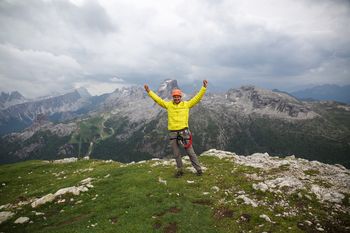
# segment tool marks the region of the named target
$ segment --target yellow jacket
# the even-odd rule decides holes
[[[162,107],[166,109],[167,109],[168,115],[168,130],[180,130],[186,128],[188,128],[189,110],[191,108],[201,100],[206,91],[206,89],[203,85],[200,90],[191,100],[187,101],[182,101],[178,104],[176,104],[172,101],[165,101],[152,91],[148,92],[149,96],[158,104]]]

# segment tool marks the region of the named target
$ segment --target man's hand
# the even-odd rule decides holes
[[[206,88],[208,85],[208,81],[207,80],[203,80],[203,86]]]
[[[147,93],[150,91],[150,90],[147,84],[145,84],[144,87]]]

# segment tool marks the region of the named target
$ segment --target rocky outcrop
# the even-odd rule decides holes
[[[202,155],[213,156],[223,159],[231,159],[234,163],[259,169],[260,171],[257,173],[247,175],[247,177],[253,181],[253,189],[265,192],[269,192],[278,193],[282,191],[289,194],[298,193],[301,191],[305,191],[309,193],[308,197],[315,196],[321,202],[327,204],[341,204],[346,201],[346,195],[350,195],[350,170],[340,165],[332,165],[326,164],[316,161],[310,161],[292,156],[284,158],[270,156],[266,153],[256,153],[249,156],[240,156],[230,152],[212,149],[203,153]]]
[[[48,194],[38,199],[31,203],[32,208],[35,208],[46,203],[51,202],[57,197],[55,195],[50,193],[51,194]]]
[[[86,192],[91,188],[94,186],[91,184],[92,178],[88,178],[81,181],[79,186],[75,186],[63,188],[58,190],[55,194],[48,194],[38,199],[31,203],[32,208],[36,208],[40,206],[49,202],[51,202],[57,198],[57,197],[70,193],[74,195],[78,195],[82,192]]]

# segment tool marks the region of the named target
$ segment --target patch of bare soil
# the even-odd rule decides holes
[[[231,210],[225,207],[220,208],[216,209],[214,211],[214,218],[219,220],[225,218],[231,218],[235,215],[234,214],[233,210]]]
[[[169,223],[164,229],[164,233],[176,233],[177,231],[177,223],[175,222],[171,223]]]

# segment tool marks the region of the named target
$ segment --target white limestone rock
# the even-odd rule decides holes
[[[271,217],[266,216],[268,215],[263,214],[259,216],[261,218],[267,221],[267,222],[271,222],[272,223],[271,219],[269,218]]]
[[[266,192],[268,189],[269,188],[265,183],[261,182],[257,184],[253,184],[252,186],[254,190],[259,190],[263,192]]]
[[[160,176],[158,179],[159,183],[161,183],[165,185],[167,185],[167,181],[162,179]]]
[[[16,219],[14,223],[17,224],[23,224],[29,222],[30,219],[27,217],[20,217]]]
[[[293,191],[304,187],[303,183],[298,179],[294,177],[290,177],[286,176],[284,177],[279,177],[275,179],[265,181],[265,183],[268,187],[273,189],[276,188],[290,187]]]
[[[66,158],[58,160],[54,160],[53,163],[55,164],[59,164],[68,163],[77,162],[78,160],[78,158],[74,157],[70,157],[72,158]]]
[[[68,193],[72,193],[72,194],[77,196],[78,194],[79,196],[80,192],[84,192],[88,191],[88,188],[84,186],[80,186],[76,187],[77,186],[73,186],[71,187],[63,188],[57,191],[54,195],[56,196],[60,196]]]
[[[211,149],[207,151],[202,153],[201,155],[212,156],[218,157],[220,159],[231,158],[235,158],[233,157],[238,156],[236,154],[231,152],[218,150],[214,149]]]
[[[49,202],[52,202],[56,197],[55,195],[50,193],[51,194],[48,194],[42,197],[31,203],[32,208],[37,208],[39,206]]]
[[[324,202],[325,201],[327,201],[333,203],[342,203],[342,202],[345,197],[344,195],[334,190],[330,192],[328,189],[320,187],[321,186],[316,185],[312,185],[311,190],[311,192],[315,194],[318,199]]]
[[[332,203],[337,203],[341,204],[343,199],[346,197],[342,194],[338,192],[328,192],[323,195],[323,200],[325,201],[334,202]]]
[[[56,196],[63,195],[67,193],[72,193],[74,195],[79,195],[80,193],[79,189],[77,187],[73,186],[74,187],[70,187],[59,189],[54,195]]]
[[[85,184],[91,183],[94,179],[89,177],[81,181],[79,182],[84,185]]]
[[[40,216],[45,215],[45,213],[41,212],[32,211],[32,214],[33,212],[36,216]]]
[[[256,202],[249,198],[244,195],[240,195],[235,199],[239,199],[243,200],[246,205],[252,205],[253,207],[257,207],[258,205]]]
[[[6,221],[11,218],[15,215],[15,213],[8,211],[4,211],[0,212],[0,224]]]
[[[2,205],[0,206],[0,210],[5,209],[7,209],[11,207],[13,205],[9,203],[8,204]]]

